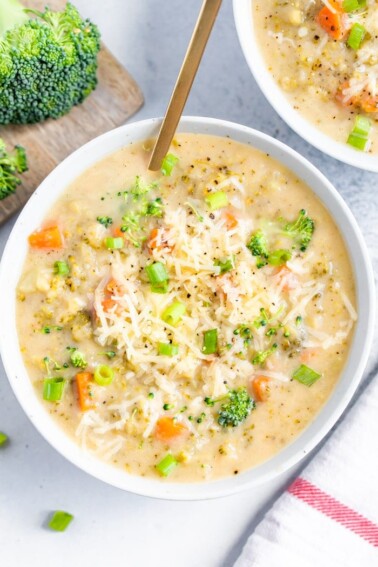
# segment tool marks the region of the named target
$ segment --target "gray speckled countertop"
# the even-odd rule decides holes
[[[287,484],[295,469],[253,491],[215,501],[186,503],[157,501],[128,494],[97,481],[64,460],[36,431],[27,419],[11,391],[3,370],[0,365],[0,430],[6,431],[12,440],[9,447],[0,454],[0,553],[2,567],[51,567],[77,567],[117,566],[138,567],[227,567],[233,564],[249,532],[261,518],[264,510]],[[252,78],[239,46],[233,19],[231,0],[225,1],[186,108],[185,114],[217,117],[245,124],[263,131],[288,144],[310,160],[332,181],[352,210],[365,236],[376,274],[378,270],[378,174],[365,173],[327,157],[302,140],[286,126],[265,100]],[[197,0],[106,0],[75,0],[76,5],[100,25],[105,42],[139,82],[145,94],[146,104],[133,120],[163,115],[201,3]],[[42,528],[48,511],[61,508],[75,514],[75,522],[65,534],[54,534]],[[378,362],[378,350],[375,346],[370,358],[364,382],[373,378]],[[0,254],[13,225],[14,218],[0,229]]]

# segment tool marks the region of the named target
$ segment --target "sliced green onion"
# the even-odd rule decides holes
[[[291,259],[292,255],[290,251],[286,249],[279,249],[269,254],[268,258],[268,262],[270,265],[277,266],[281,266]]]
[[[56,402],[60,401],[62,398],[66,382],[66,380],[62,377],[56,377],[54,378],[45,378],[43,386],[43,399],[47,401]]]
[[[122,249],[124,245],[124,240],[122,237],[118,237],[112,238],[114,237],[107,237],[105,240],[105,245],[107,249]]]
[[[343,11],[348,13],[356,11],[366,6],[366,0],[344,0],[342,4]]]
[[[163,343],[159,342],[158,345],[158,351],[160,355],[171,356],[169,357],[174,356],[178,354],[179,350],[179,346],[177,344],[167,343]]]
[[[159,284],[152,284],[151,287],[151,291],[154,293],[166,294],[167,293],[169,289],[169,285],[167,281],[166,281]]]
[[[158,284],[163,282],[168,281],[169,277],[165,267],[163,263],[159,262],[152,263],[154,264],[147,265],[145,269],[149,280],[151,284]]]
[[[67,262],[63,261],[56,261],[54,264],[54,272],[55,274],[65,276],[69,274],[70,270],[69,266],[68,266]]]
[[[167,454],[156,466],[157,471],[163,476],[166,477],[173,471],[178,464],[178,462],[174,457],[172,454]]]
[[[233,255],[232,257],[221,260],[217,260],[215,263],[215,266],[219,266],[220,268],[220,274],[223,274],[230,271],[235,268],[235,256]]]
[[[175,165],[179,162],[179,158],[175,156],[172,154],[167,154],[163,160],[162,163],[161,167],[161,171],[164,176],[170,176]]]
[[[212,329],[205,332],[204,332],[202,352],[208,355],[213,354],[217,352],[218,346],[218,330],[216,329]]]
[[[8,436],[5,433],[1,432],[0,433],[0,447],[6,444],[8,440]]]
[[[113,382],[114,378],[114,370],[110,367],[106,365],[100,365],[98,366],[97,366],[94,372],[94,378],[95,382],[101,386],[107,386],[111,384]]]
[[[52,530],[61,532],[65,531],[68,526],[71,522],[73,520],[74,516],[66,512],[58,510],[54,512],[50,520],[48,525]]]
[[[164,311],[161,316],[162,320],[171,325],[176,326],[181,320],[186,311],[186,307],[182,302],[175,301],[168,307]]]
[[[292,378],[305,385],[310,386],[316,382],[320,377],[321,379],[321,375],[314,370],[305,365],[301,364],[295,371],[292,376]]]
[[[362,25],[358,23],[354,23],[352,27],[346,44],[354,50],[358,50],[360,47],[365,37],[367,32],[366,28]]]
[[[358,115],[356,116],[354,126],[348,138],[347,143],[355,148],[364,151],[368,142],[371,125],[371,121],[365,116]]]
[[[212,193],[205,197],[205,201],[206,203],[212,211],[228,206],[229,202],[228,197],[226,193],[222,191],[217,191],[219,192]]]

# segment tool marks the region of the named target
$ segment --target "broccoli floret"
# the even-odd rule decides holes
[[[71,352],[70,359],[71,362],[74,367],[83,369],[87,367],[87,362],[85,358],[85,355],[75,347],[67,347],[67,351],[68,350]]]
[[[277,343],[274,343],[270,348],[264,351],[258,351],[252,360],[252,364],[256,365],[260,365],[264,363],[266,360],[278,347]]]
[[[149,202],[147,205],[146,216],[162,217],[163,215],[164,207],[161,197],[160,199],[159,197],[154,200]]]
[[[267,246],[267,241],[264,233],[262,230],[258,230],[252,234],[249,242],[247,245],[247,247],[251,252],[253,256],[260,256],[264,258],[268,258],[269,254]]]
[[[7,152],[5,142],[0,137],[0,200],[15,192],[17,186],[22,182],[16,174],[25,172],[28,168],[27,163],[26,153],[24,148],[20,146],[15,146],[13,154]]]
[[[292,222],[287,222],[284,224],[283,231],[285,235],[290,237],[294,239],[297,244],[302,252],[306,251],[307,248],[312,238],[315,227],[315,223],[307,214],[306,210],[301,209],[298,216],[296,220]]]
[[[17,0],[1,0],[0,15],[0,124],[22,124],[39,122],[49,118],[57,118],[69,112],[73,106],[82,102],[97,86],[97,57],[100,47],[100,35],[97,27],[88,20],[83,20],[78,11],[72,4],[68,3],[63,11],[56,12],[46,8],[44,12],[23,9],[22,3]]]
[[[236,390],[231,390],[228,394],[228,401],[222,404],[219,411],[218,423],[224,427],[235,427],[241,424],[255,407],[255,402],[249,395],[246,388],[240,388]]]
[[[105,216],[98,216],[96,220],[106,228],[110,228],[108,227],[113,224],[113,221],[111,217]]]

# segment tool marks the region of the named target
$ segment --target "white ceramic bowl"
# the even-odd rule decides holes
[[[50,416],[37,397],[29,379],[20,353],[15,318],[16,303],[15,291],[28,249],[27,237],[42,221],[54,202],[70,183],[85,170],[107,155],[128,144],[156,135],[160,122],[159,118],[130,124],[109,132],[83,146],[64,161],[50,174],[35,192],[20,215],[10,236],[0,265],[0,344],[1,354],[8,377],[15,394],[27,415],[38,430],[55,449],[81,469],[110,484],[135,493],[167,499],[206,499],[230,494],[273,478],[300,460],[324,437],[342,413],[356,389],[365,366],[372,337],[374,304],[374,283],[369,258],[359,229],[351,213],[331,183],[313,166],[296,152],[268,136],[243,126],[215,119],[186,117],[182,119],[179,126],[179,131],[225,136],[257,148],[275,158],[292,170],[309,185],[327,207],[341,230],[352,260],[356,279],[359,317],[348,363],[332,395],[320,413],[307,429],[291,444],[267,462],[242,474],[222,480],[205,483],[181,484],[132,476],[85,453],[61,428]]]
[[[233,0],[233,7],[236,26],[241,46],[250,69],[257,83],[265,96],[272,106],[285,122],[299,135],[311,144],[328,155],[350,165],[369,171],[378,172],[378,156],[356,150],[344,143],[338,142],[322,132],[295,110],[268,70],[258,43],[254,27],[253,18],[252,0]]]

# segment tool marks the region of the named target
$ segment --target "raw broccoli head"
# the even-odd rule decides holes
[[[8,153],[4,142],[0,137],[0,200],[15,192],[16,188],[22,182],[16,174],[25,172],[28,168],[26,155],[24,147],[19,146],[15,146],[13,153]]]
[[[222,404],[219,411],[218,422],[222,427],[235,427],[241,424],[255,407],[255,402],[249,395],[246,388],[238,388],[240,389],[228,391],[227,402]]]
[[[3,0],[0,12],[0,124],[21,124],[39,122],[51,117],[55,119],[70,111],[73,106],[82,102],[96,87],[97,57],[100,47],[100,35],[97,27],[88,20],[83,20],[75,7],[68,2],[63,12],[55,12],[47,8],[42,12],[23,10],[19,0]]]
[[[315,223],[307,214],[306,210],[301,209],[296,220],[292,222],[287,222],[284,226],[283,230],[286,235],[294,239],[303,253],[307,248],[312,238],[315,227]]]

